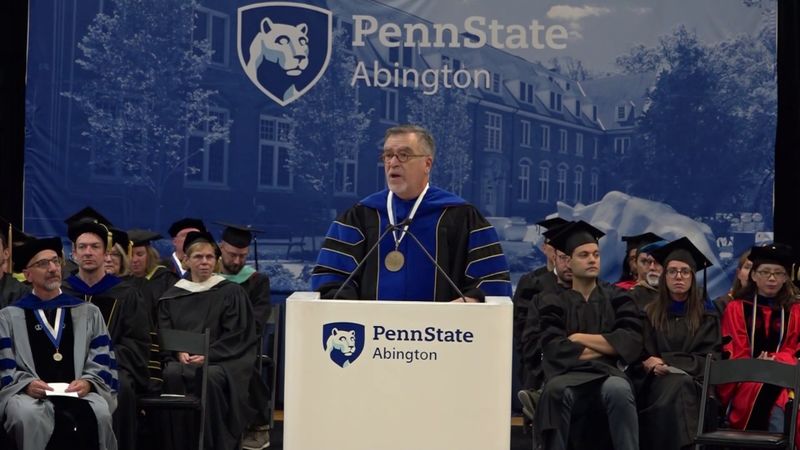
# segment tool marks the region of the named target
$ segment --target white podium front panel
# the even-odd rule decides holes
[[[485,304],[369,301],[337,301],[317,300],[318,293],[294,293],[287,299],[284,410],[284,448],[288,450],[403,450],[508,449],[510,445],[510,404],[512,349],[512,304],[508,297],[488,297]]]

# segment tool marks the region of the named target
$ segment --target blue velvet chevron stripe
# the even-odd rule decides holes
[[[506,280],[485,280],[480,282],[477,287],[481,289],[485,294],[487,296],[511,296],[511,288],[510,281]]]
[[[319,287],[329,283],[333,283],[340,282],[344,281],[347,277],[343,275],[336,274],[330,273],[323,273],[319,274],[312,274],[311,279],[311,289],[316,291]]]
[[[4,387],[9,384],[13,381],[13,378],[10,376],[2,376],[4,377],[0,378],[0,388]]]
[[[349,245],[356,245],[360,243],[364,240],[364,237],[360,230],[354,227],[346,225],[340,222],[334,221],[330,226],[326,236],[326,238],[333,239]]]
[[[354,257],[328,248],[322,248],[319,253],[317,263],[319,265],[327,267],[337,271],[349,274],[356,268],[357,262]]]
[[[488,245],[499,243],[496,231],[494,227],[487,227],[482,229],[472,231],[470,234],[468,248],[469,246],[469,251],[472,251]]]
[[[6,358],[2,358],[4,359],[0,359],[0,370],[10,370],[16,368],[16,362],[14,359]]]
[[[13,347],[13,342],[11,338],[9,337],[3,337],[5,338],[0,338],[0,350],[8,348],[9,349]]]
[[[504,254],[497,254],[473,261],[468,264],[466,271],[466,275],[474,279],[481,278],[500,273],[507,272],[509,271]]]
[[[101,335],[93,339],[90,343],[90,347],[91,349],[95,349],[104,346],[109,346],[110,348],[111,343],[111,339],[106,335]]]

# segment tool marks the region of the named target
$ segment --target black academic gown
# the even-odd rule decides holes
[[[11,304],[18,299],[23,297],[31,292],[30,286],[20,282],[8,273],[0,274],[0,308],[7,306]]]
[[[259,272],[255,272],[240,284],[246,291],[252,307],[259,342],[258,347],[261,352],[262,335],[266,321],[270,318],[271,310],[269,277]],[[270,390],[257,366],[256,371],[251,378],[250,387],[250,405],[257,412],[253,422],[257,425],[265,425],[269,423],[268,415]]]
[[[162,380],[162,373],[160,359],[160,350],[158,344],[158,336],[157,332],[158,320],[158,311],[157,307],[159,298],[171,287],[179,280],[178,276],[164,266],[157,266],[149,277],[135,278],[135,282],[143,297],[143,304],[147,307],[149,324],[149,331],[151,344],[149,356],[148,368],[150,380],[150,392],[159,392]]]
[[[534,428],[540,433],[550,433],[558,427],[564,389],[600,382],[610,376],[626,377],[617,363],[627,364],[637,361],[642,349],[642,327],[636,306],[628,297],[620,296],[621,290],[605,284],[594,288],[587,302],[579,292],[570,289],[560,294],[547,294],[542,296],[540,305],[541,325],[540,341],[543,353],[542,366],[546,381],[536,411]],[[573,333],[601,334],[618,353],[616,357],[607,356],[596,359],[583,361],[578,359],[585,347],[567,339]],[[598,432],[603,433],[606,421],[592,417],[585,421],[575,421],[582,418],[573,416],[572,427],[567,434],[577,448],[592,448]],[[588,398],[580,398],[580,393],[575,404],[587,403]],[[584,437],[593,441],[582,442]]]
[[[210,328],[209,375],[207,393],[207,413],[205,435],[205,449],[228,450],[236,446],[253,413],[248,400],[248,389],[256,356],[257,339],[251,306],[246,292],[240,285],[223,280],[212,286],[199,292],[191,292],[181,287],[188,280],[182,280],[164,293],[159,302],[159,329],[175,329],[202,333],[206,328]],[[164,391],[168,393],[182,393],[179,389],[190,390],[194,386],[196,367],[180,364],[172,354],[165,356],[164,381]],[[176,443],[186,436],[183,427],[173,427],[172,442]]]
[[[640,282],[629,290],[626,294],[632,298],[643,317],[644,317],[644,307],[658,298],[658,290],[645,285],[641,282]]]
[[[683,313],[679,311],[670,313],[666,330],[656,331],[649,320],[644,320],[644,359],[653,356],[661,358],[667,365],[684,371],[687,374],[671,374],[659,376],[646,372],[640,362],[629,369],[629,374],[635,384],[639,414],[640,436],[640,448],[656,450],[675,450],[691,446],[696,435],[705,358],[707,354],[717,351],[720,341],[720,321],[715,311],[708,310],[704,315],[703,321],[699,328],[693,332],[689,330],[688,324]]]
[[[144,393],[149,385],[148,365],[150,348],[149,321],[147,309],[134,279],[120,279],[112,275],[107,275],[93,286],[88,286],[74,274],[63,281],[62,288],[64,293],[92,303],[98,307],[101,311],[111,338],[118,367],[119,388],[118,395],[118,406],[114,414],[114,429],[119,445],[120,450],[136,448],[136,438],[137,420],[136,401],[137,393]]]
[[[520,379],[524,388],[529,389],[539,389],[543,383],[543,375],[541,367],[542,353],[541,346],[538,338],[541,332],[539,308],[542,296],[549,294],[559,294],[568,289],[558,283],[557,277],[554,272],[545,269],[536,276],[531,276],[524,281],[521,279],[515,292],[515,313],[517,313],[517,305],[521,307],[519,312],[520,316],[524,310],[525,317],[514,317],[515,333],[520,326],[518,338],[515,348],[521,354],[521,370]],[[525,275],[536,274],[534,272]]]

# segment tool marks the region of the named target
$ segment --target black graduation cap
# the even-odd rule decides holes
[[[197,242],[206,242],[212,245],[218,258],[221,256],[221,252],[215,241],[213,236],[210,232],[206,231],[192,231],[187,233],[186,237],[184,241],[183,248],[184,253],[186,253],[191,245]]]
[[[201,219],[193,218],[184,218],[175,222],[169,227],[168,232],[171,237],[176,237],[181,231],[185,229],[190,228],[196,229],[200,231],[207,231],[205,225]]]
[[[548,242],[555,236],[562,231],[564,227],[574,222],[567,221],[563,221],[565,222],[554,225],[551,225],[542,235],[545,239],[546,242]]]
[[[683,262],[689,265],[695,272],[713,265],[709,259],[686,237],[681,237],[656,250],[651,251],[650,255],[666,268],[667,264],[671,261],[675,260]]]
[[[241,249],[249,247],[250,244],[253,238],[253,234],[262,233],[265,231],[261,230],[255,229],[248,225],[239,225],[222,222],[214,222],[217,224],[224,226],[225,228],[222,233],[222,240],[233,246]]]
[[[570,222],[560,217],[553,217],[536,222],[536,226],[537,225],[548,230],[554,227],[564,225]]]
[[[793,258],[792,248],[788,245],[779,243],[775,243],[765,246],[753,246],[749,255],[748,259],[753,262],[753,266],[751,270],[755,270],[756,266],[766,263],[778,264],[784,267],[790,274],[792,272]]]
[[[557,234],[550,239],[550,245],[568,255],[572,255],[573,251],[579,246],[590,243],[597,243],[600,238],[605,235],[605,233],[584,221],[580,220],[563,226]]]
[[[33,239],[21,245],[15,249],[14,272],[22,272],[28,265],[35,255],[44,250],[52,250],[56,252],[59,257],[63,257],[63,253],[61,239],[57,237],[53,237],[49,238]]]
[[[633,249],[638,249],[643,246],[652,243],[659,241],[664,240],[663,238],[651,232],[646,232],[641,234],[624,236],[620,239],[624,242],[626,242],[626,251],[629,252]]]
[[[152,242],[157,240],[162,239],[162,235],[155,232],[149,230],[139,229],[133,229],[128,231],[128,236],[131,241],[133,247],[145,246],[149,246]]]
[[[87,206],[70,216],[63,221],[68,225],[68,227],[75,223],[89,219],[92,221],[106,225],[109,228],[112,224],[108,219],[96,210],[90,206]]]
[[[75,243],[79,236],[85,233],[97,234],[105,244],[107,249],[111,248],[114,241],[112,232],[110,226],[96,221],[96,220],[89,218],[85,218],[69,225],[67,234],[71,242]]]

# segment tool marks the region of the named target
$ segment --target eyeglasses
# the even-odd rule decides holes
[[[652,258],[648,258],[644,259],[639,259],[639,263],[645,266],[655,265],[656,264],[656,260]]]
[[[669,268],[666,272],[669,277],[674,278],[678,278],[678,274],[679,275],[683,278],[688,278],[692,273],[691,269],[685,268],[680,269],[674,268]]]
[[[61,265],[61,257],[55,257],[51,259],[43,259],[30,264],[27,268],[48,269],[52,263],[57,266]]]
[[[571,257],[569,255],[565,254],[557,254],[556,257],[559,260],[563,262],[567,262],[570,261]]]
[[[769,278],[773,277],[777,280],[782,280],[787,277],[787,273],[782,271],[774,272],[769,271],[765,270],[758,270],[754,272],[759,276],[765,279],[769,279]]]
[[[405,163],[411,158],[424,157],[431,156],[423,154],[422,155],[409,153],[404,151],[401,151],[396,153],[385,152],[380,155],[378,159],[381,162],[385,164],[389,163],[392,159],[392,158],[396,157],[400,163]]]

